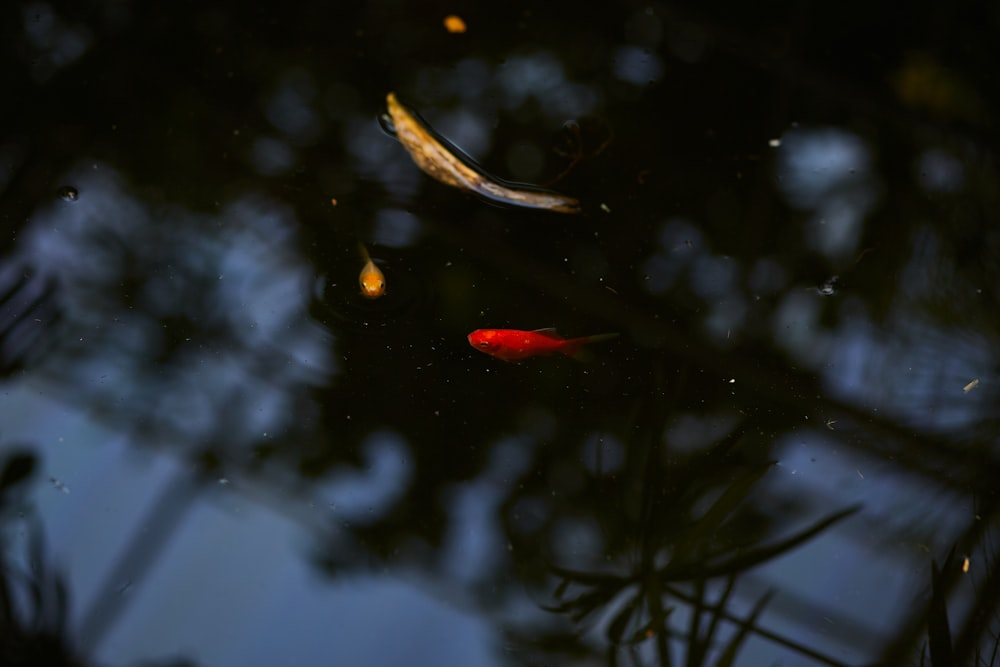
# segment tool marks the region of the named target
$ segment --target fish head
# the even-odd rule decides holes
[[[375,299],[381,297],[385,291],[385,282],[384,275],[370,260],[359,276],[359,282],[361,289],[361,294],[368,299]]]
[[[467,337],[469,342],[472,347],[482,352],[493,355],[500,351],[502,347],[502,342],[496,331],[487,329],[481,329],[472,332]]]

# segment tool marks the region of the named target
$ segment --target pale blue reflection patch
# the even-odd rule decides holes
[[[491,66],[480,59],[466,58],[453,65],[443,66],[426,66],[419,70],[411,87],[413,91],[420,91],[421,100],[412,100],[413,105],[427,100],[452,99],[456,98],[468,102],[478,102],[485,93],[493,78]]]
[[[496,648],[499,638],[494,630],[495,624],[482,617],[463,611],[461,605],[442,601],[424,591],[428,582],[409,583],[394,579],[369,577],[340,580],[330,585],[302,567],[294,567],[278,577],[272,598],[252,608],[244,617],[251,622],[240,636],[257,640],[240,642],[229,647],[227,659],[205,663],[220,667],[256,665],[316,665],[320,656],[328,656],[327,664],[385,666],[408,665],[442,667],[499,667]]]
[[[372,237],[372,241],[392,248],[401,248],[413,245],[416,241],[421,230],[421,224],[419,218],[404,210],[391,208],[392,209],[381,209],[376,213],[375,226]]]
[[[516,107],[525,103],[529,98],[558,87],[565,82],[565,73],[561,62],[551,54],[541,52],[528,55],[520,55],[509,58],[498,71],[498,82],[504,89],[509,107]]]
[[[802,290],[788,292],[776,309],[773,317],[772,328],[774,339],[779,346],[788,351],[800,362],[814,367],[825,360],[835,337],[824,327],[820,326],[821,302],[813,292]]]
[[[262,198],[248,198],[226,206],[222,216],[201,215],[176,207],[152,219],[145,203],[127,192],[113,171],[94,163],[68,176],[81,195],[73,202],[56,201],[39,210],[22,233],[15,257],[58,284],[62,314],[62,345],[53,349],[37,370],[73,390],[70,398],[127,424],[142,423],[146,439],[167,438],[173,447],[200,447],[218,437],[220,423],[226,423],[226,441],[236,450],[284,433],[311,404],[302,396],[306,388],[324,384],[335,370],[329,337],[308,319],[308,266],[294,248],[295,220],[289,209]]]
[[[511,496],[513,487],[532,465],[534,439],[528,436],[512,436],[499,440],[492,448],[488,464],[477,478],[467,483],[454,485],[448,489],[443,505],[448,515],[449,524],[441,560],[443,570],[449,578],[469,583],[485,579],[498,569],[506,557],[507,549],[500,523],[500,507]]]
[[[552,525],[547,541],[554,563],[573,563],[574,568],[583,568],[596,563],[604,564],[605,545],[601,525],[591,518],[575,517],[562,514]]]
[[[581,446],[581,460],[588,471],[595,476],[600,476],[613,474],[621,470],[624,463],[625,456],[623,443],[618,437],[610,433],[591,433],[584,440]]]
[[[463,153],[469,156],[474,160],[488,152],[492,142],[492,130],[487,118],[471,112],[468,108],[463,107],[452,112],[434,115],[433,129],[443,136]]]
[[[507,551],[499,521],[499,509],[507,494],[503,488],[486,480],[477,480],[449,488],[444,496],[444,504],[447,509],[449,523],[440,557],[444,574],[451,580],[469,583],[486,579],[504,562]]]
[[[737,295],[739,291],[739,268],[733,258],[711,255],[702,255],[695,260],[692,268],[690,280],[692,289],[706,302],[712,302],[720,298]]]
[[[374,523],[381,519],[406,492],[412,480],[413,470],[409,445],[403,437],[392,431],[376,431],[369,435],[361,446],[365,463],[365,470],[339,466],[316,491],[327,502],[336,517],[353,523],[364,524]]]
[[[639,267],[647,291],[656,294],[662,293],[672,288],[695,260],[702,255],[703,237],[697,227],[689,221],[680,218],[667,220],[662,226],[658,236],[659,248],[656,253],[646,258]]]
[[[542,529],[552,514],[552,503],[547,499],[542,497],[525,495],[517,497],[507,511],[507,517],[510,529],[522,537],[535,535]]]
[[[772,294],[782,291],[787,287],[789,280],[787,272],[783,265],[779,262],[768,258],[761,258],[755,262],[748,276],[748,283],[751,290],[756,294]]]
[[[295,158],[293,150],[285,141],[272,138],[262,137],[255,140],[252,145],[251,156],[254,167],[260,174],[269,176],[278,175],[288,172],[294,164]]]
[[[591,85],[577,84],[567,80],[562,63],[552,55],[544,52],[510,57],[497,71],[496,80],[503,89],[501,104],[508,109],[517,109],[533,98],[540,103],[541,110],[553,118],[564,118],[568,116],[577,116],[593,112],[599,100],[599,93]]]
[[[828,197],[843,189],[853,178],[867,174],[870,168],[870,159],[867,148],[859,137],[843,130],[832,128],[793,129],[783,135],[779,152],[779,184],[789,202],[802,209],[815,209]]]
[[[792,129],[781,138],[778,165],[779,187],[790,204],[800,209],[810,211],[812,215],[803,230],[803,237],[812,248],[832,258],[844,258],[855,252],[865,217],[876,203],[880,187],[873,172],[869,150],[864,141],[854,134],[835,128]]]
[[[310,74],[302,69],[296,68],[287,72],[276,89],[265,102],[264,109],[268,120],[290,140],[299,144],[311,142],[317,139],[322,129],[319,115],[313,108],[317,95],[316,86]]]
[[[342,140],[352,158],[352,166],[362,178],[378,180],[392,194],[407,200],[419,191],[423,177],[422,173],[409,156],[403,146],[395,139],[387,137],[378,124],[371,117],[353,118],[345,124]]]
[[[669,447],[669,452],[695,452],[705,450],[723,438],[731,432],[739,420],[736,414],[720,414],[710,416],[687,414],[681,415],[669,424],[664,434],[664,438]]]
[[[51,5],[45,2],[34,2],[26,5],[23,10],[23,25],[26,41],[36,50],[36,57],[32,66],[29,70],[36,81],[42,81],[49,78],[58,69],[76,61],[89,49],[93,40],[93,36],[89,28],[82,24],[71,24],[57,14]]]
[[[624,46],[617,50],[613,59],[613,70],[616,77],[621,80],[639,86],[645,86],[656,82],[662,76],[663,70],[662,60],[654,53],[635,46]]]
[[[929,191],[946,192],[957,192],[962,188],[964,181],[964,170],[961,161],[943,150],[935,149],[930,149],[921,154],[918,161],[918,178],[922,187]]]

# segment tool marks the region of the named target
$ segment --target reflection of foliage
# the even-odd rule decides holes
[[[9,576],[0,579],[0,663],[13,666],[44,665],[73,665],[82,664],[73,657],[66,634],[68,592],[63,578],[46,563],[45,547],[41,527],[33,520],[28,529],[29,542],[28,555],[33,568],[30,573],[16,573],[7,562],[3,567]],[[27,598],[27,611],[19,616],[16,601],[21,598]]]
[[[35,272],[15,262],[9,262],[0,273],[0,319],[3,323],[0,329],[0,376],[10,376],[41,356],[51,341],[49,334],[60,317],[56,303],[56,291],[54,281],[41,277]]]
[[[617,664],[619,652],[624,648],[635,658],[642,643],[653,639],[658,664],[671,665],[668,641],[672,636],[686,644],[686,665],[703,665],[714,652],[716,666],[732,665],[740,647],[751,632],[762,633],[756,623],[772,593],[761,596],[744,619],[727,610],[739,576],[754,567],[789,552],[858,510],[857,506],[835,512],[794,535],[768,544],[740,544],[737,524],[747,520],[741,510],[756,483],[770,467],[768,461],[750,465],[740,464],[744,471],[719,492],[714,502],[698,517],[694,511],[686,512],[686,523],[663,528],[662,517],[645,511],[637,564],[625,573],[600,573],[553,567],[553,572],[562,580],[555,592],[557,603],[552,609],[579,623],[604,612],[609,664]],[[688,480],[668,492],[676,502],[686,502],[689,509],[699,505],[706,494],[702,475],[722,463],[741,438],[737,434],[718,443],[680,479]],[[669,626],[679,601],[687,606],[687,631],[676,631]],[[643,488],[644,503],[648,508],[664,487],[649,483]],[[719,648],[721,623],[737,626],[723,647]],[[808,655],[810,649],[763,632],[769,638]],[[720,579],[723,587],[713,603],[709,597]]]
[[[69,635],[69,591],[64,577],[54,569],[47,551],[42,527],[24,497],[38,463],[36,456],[26,449],[14,448],[0,467],[0,529],[9,521],[13,522],[24,516],[27,540],[25,558],[27,567],[22,566],[19,559],[10,554],[5,534],[0,530],[0,664],[4,667],[84,667],[90,663],[75,655]],[[180,659],[155,664],[161,667],[194,667],[195,663]],[[155,663],[143,663],[151,667]]]
[[[960,571],[964,573],[968,571],[969,561],[966,557],[960,568],[955,559],[955,550],[953,546],[940,569],[936,561],[931,562],[931,595],[927,612],[927,642],[921,651],[920,660],[921,667],[925,665],[929,653],[930,667],[946,667],[966,663],[962,658],[968,655],[970,648],[961,638],[954,638],[950,625],[947,606],[947,594],[948,580]],[[974,655],[972,665],[994,666],[1000,657],[1000,635],[993,634],[991,646],[976,645],[971,651]],[[989,636],[990,616],[974,613],[970,620],[972,630],[968,634],[978,642],[979,638]],[[997,586],[994,576],[983,586],[988,590]]]
[[[29,520],[27,554],[30,572],[21,572],[9,561],[5,544],[0,543],[0,610],[0,664],[13,667],[44,665],[81,665],[72,655],[66,635],[67,606],[68,594],[63,578],[47,564],[46,550],[42,531],[36,520]],[[8,508],[19,505],[26,481],[30,479],[36,466],[36,459],[32,454],[21,451],[8,456],[0,476],[0,517],[6,517]]]

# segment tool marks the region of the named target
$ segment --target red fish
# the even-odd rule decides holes
[[[529,331],[506,329],[480,329],[468,334],[468,340],[471,346],[480,351],[506,361],[517,361],[534,356],[558,353],[575,357],[580,357],[584,345],[611,339],[619,335],[614,333],[595,335],[571,339],[566,339],[557,334],[554,328]]]

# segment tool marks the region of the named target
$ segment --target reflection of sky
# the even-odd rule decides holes
[[[70,21],[59,15],[49,3],[36,1],[25,4],[23,8],[23,24],[24,34],[33,50],[36,59],[30,71],[37,81],[42,81],[53,75],[57,70],[69,65],[80,58],[90,48],[93,38],[91,31],[86,25]]]
[[[368,436],[361,446],[365,467],[364,472],[346,469],[333,471],[317,492],[339,519],[353,523],[366,524],[378,522],[406,492],[414,472],[412,468],[410,448],[403,438],[390,432],[377,432]]]
[[[116,570],[128,542],[160,527],[143,523],[152,502],[178,478],[190,474],[167,456],[130,452],[130,445],[78,413],[25,391],[7,392],[4,437],[36,443],[43,463],[35,487],[34,502],[40,511],[55,564],[68,574],[73,627],[86,625],[87,611],[108,603],[125,611],[101,644],[82,643],[89,657],[109,666],[183,655],[213,667],[311,663],[324,654],[339,664],[467,666],[494,664],[494,631],[486,620],[426,593],[417,580],[390,576],[352,577],[334,583],[316,574],[306,556],[309,536],[300,525],[241,494],[239,481],[211,486],[198,497],[148,571]],[[502,545],[485,537],[498,496],[486,479],[452,495],[454,525],[445,552],[447,576],[457,581],[482,576]],[[383,434],[370,437],[371,478],[354,478],[346,486],[333,477],[329,488],[338,505],[332,512],[339,517],[368,516],[391,499],[401,482],[398,464],[406,453],[396,436]],[[500,444],[501,469],[517,473],[527,459]],[[326,506],[302,499],[298,512],[326,513]],[[70,490],[66,494],[45,480],[57,477]],[[21,553],[17,540],[10,553]],[[39,424],[40,411],[48,416]]]
[[[81,194],[76,202],[57,201],[38,213],[23,234],[18,259],[57,284],[62,313],[61,344],[46,361],[47,371],[56,381],[87,389],[86,401],[129,419],[144,419],[201,446],[218,429],[220,414],[241,415],[228,429],[229,441],[247,444],[267,434],[272,438],[292,426],[297,392],[324,382],[335,370],[328,336],[306,318],[308,269],[293,249],[293,223],[286,209],[263,200],[246,199],[224,206],[218,218],[176,210],[156,219],[141,202],[127,193],[114,175],[98,164],[70,178]],[[171,354],[169,368],[159,368],[158,358]],[[266,369],[259,366],[261,359],[273,360]]]
[[[872,169],[872,161],[867,145],[858,137],[841,129],[824,128],[820,129],[795,129],[787,132],[780,142],[778,172],[779,186],[793,206],[813,212],[804,227],[806,241],[818,251],[832,258],[842,258],[854,253],[866,215],[875,206],[878,195],[876,177]]]
[[[309,275],[293,244],[295,224],[287,210],[268,201],[249,198],[222,205],[217,217],[172,210],[163,218],[153,214],[102,165],[68,179],[81,193],[76,202],[57,201],[38,213],[22,235],[18,259],[57,283],[64,314],[59,342],[40,373],[8,381],[0,409],[3,439],[32,443],[43,462],[33,490],[55,565],[68,575],[71,626],[84,634],[111,617],[108,633],[96,642],[80,637],[89,655],[107,665],[185,654],[212,667],[283,664],[326,654],[346,664],[492,665],[493,634],[484,620],[433,598],[414,584],[390,576],[330,584],[311,570],[304,525],[249,498],[235,465],[232,478],[198,489],[187,482],[196,470],[163,453],[136,452],[129,433],[138,428],[151,439],[166,435],[172,453],[219,442],[219,430],[237,458],[254,443],[274,441],[295,424],[310,387],[327,382],[336,370],[329,335],[306,318]],[[354,524],[377,520],[405,494],[414,471],[408,443],[397,434],[377,431],[362,444],[363,468],[335,470],[290,515],[315,514],[307,526],[331,516]],[[453,526],[446,551],[464,565],[453,569],[456,580],[487,575],[500,544],[497,533],[483,532],[495,512],[503,486],[486,478],[454,491],[451,503]],[[147,568],[141,561],[121,561],[134,545],[156,539],[164,525],[145,523],[163,501],[183,516]],[[405,244],[418,228],[410,213],[387,211],[380,220],[380,240]],[[155,361],[166,338],[163,323],[185,318],[192,322],[166,370]],[[513,449],[498,446],[499,466],[517,474],[527,460]],[[82,386],[86,391],[60,396],[37,391],[39,386]]]

